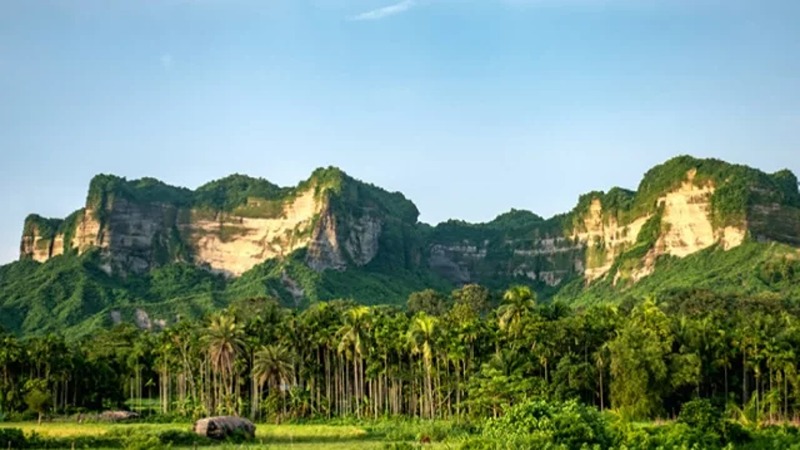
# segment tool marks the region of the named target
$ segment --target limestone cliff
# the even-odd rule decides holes
[[[270,259],[283,258],[304,249],[306,264],[316,270],[343,270],[350,266],[358,267],[368,265],[378,254],[385,224],[414,227],[418,214],[417,209],[400,194],[392,194],[353,179],[336,169],[320,169],[308,180],[293,188],[279,188],[265,181],[237,175],[203,186],[194,192],[169,186],[152,179],[130,181],[110,176],[97,176],[91,184],[86,206],[64,221],[31,216],[26,221],[21,244],[21,257],[43,262],[66,252],[81,254],[91,251],[99,251],[102,268],[107,272],[119,274],[142,273],[164,264],[181,261],[192,263],[229,276],[237,276]]]
[[[502,286],[512,282],[534,283],[551,290],[571,279],[582,278],[588,283],[608,277],[617,283],[634,283],[653,273],[658,259],[666,257],[683,258],[713,246],[728,250],[738,247],[749,238],[761,241],[774,241],[795,245],[800,244],[800,200],[796,178],[788,171],[768,175],[756,170],[719,161],[679,157],[653,169],[645,177],[636,192],[615,188],[607,193],[595,192],[582,196],[577,206],[568,214],[545,220],[529,213],[514,211],[485,224],[470,224],[453,221],[439,225],[433,234],[429,257],[431,269],[456,283],[480,282]]]
[[[769,175],[757,170],[720,161],[678,157],[648,171],[635,192],[619,188],[583,195],[571,212],[547,220],[527,211],[512,211],[482,225],[452,220],[433,227],[418,223],[418,209],[404,197],[353,179],[336,168],[321,169],[296,187],[282,188],[264,180],[236,175],[191,190],[173,187],[152,179],[128,180],[104,174],[93,178],[85,206],[64,220],[46,219],[32,214],[26,221],[20,246],[22,258],[43,262],[65,253],[98,252],[100,267],[109,274],[138,274],[174,262],[190,263],[235,278],[267,261],[291,258],[318,273],[370,266],[390,277],[403,270],[433,274],[456,284],[475,282],[502,289],[514,281],[537,285],[542,290],[556,290],[571,280],[582,279],[587,285],[603,279],[624,287],[651,275],[663,258],[684,258],[714,246],[727,251],[748,242],[780,242],[800,247],[800,199],[796,177],[788,170]],[[279,273],[284,289],[296,294],[303,290],[293,284],[298,274]]]

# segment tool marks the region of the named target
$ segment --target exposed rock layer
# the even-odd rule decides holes
[[[445,223],[431,229],[417,222],[417,209],[403,197],[357,181],[333,169],[315,172],[311,179],[290,190],[267,185],[264,197],[252,196],[230,208],[210,207],[180,200],[185,192],[179,191],[172,200],[121,194],[115,191],[90,194],[86,207],[64,222],[33,217],[27,220],[20,247],[22,257],[42,262],[70,250],[78,253],[99,250],[101,267],[109,273],[141,273],[159,265],[177,261],[189,262],[229,276],[238,276],[265,261],[301,253],[307,265],[317,271],[345,269],[369,265],[378,258],[399,262],[394,268],[430,271],[456,284],[475,282],[502,285],[514,280],[554,287],[579,276],[588,283],[610,276],[614,283],[634,283],[651,274],[661,257],[682,258],[716,245],[727,251],[742,244],[748,237],[800,245],[800,198],[795,177],[789,173],[768,174],[712,160],[696,160],[682,156],[650,171],[637,192],[620,190],[586,195],[571,213],[546,220],[527,212],[513,211],[487,224]],[[295,295],[304,295],[287,274],[284,285]],[[671,171],[677,174],[671,180],[659,172]],[[743,198],[741,205],[731,204],[731,200]]]

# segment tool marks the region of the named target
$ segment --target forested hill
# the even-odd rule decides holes
[[[487,223],[475,224],[452,220],[433,227],[419,222],[417,206],[403,196],[355,179],[336,168],[319,169],[295,187],[281,187],[262,179],[235,174],[192,190],[170,186],[154,179],[129,180],[106,174],[92,179],[85,205],[64,219],[47,219],[34,214],[25,219],[18,261],[0,268],[0,326],[19,334],[40,334],[56,331],[76,336],[120,322],[134,323],[142,328],[159,328],[186,317],[197,317],[241,299],[271,296],[287,306],[303,307],[318,301],[342,298],[369,304],[404,304],[411,293],[430,288],[441,292],[473,282],[498,292],[513,284],[531,285],[543,298],[578,304],[623,300],[699,288],[722,293],[795,299],[800,293],[800,197],[796,175],[787,170],[772,174],[722,161],[681,156],[647,171],[636,191],[619,188],[583,194],[570,212],[547,219],[526,211],[512,210]]]

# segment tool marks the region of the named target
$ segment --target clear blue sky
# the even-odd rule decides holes
[[[16,259],[23,218],[30,212],[61,217],[83,205],[89,178],[100,171],[130,177],[152,176],[189,188],[234,172],[261,176],[283,185],[294,184],[319,166],[337,165],[356,177],[405,194],[419,206],[424,221],[433,223],[453,217],[482,222],[512,207],[529,209],[546,216],[571,209],[580,193],[617,185],[634,188],[646,169],[677,154],[717,157],[771,171],[786,167],[800,172],[800,0],[171,0],[3,0],[0,11],[0,263]]]

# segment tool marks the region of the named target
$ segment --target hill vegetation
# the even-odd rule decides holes
[[[60,332],[73,339],[120,322],[155,328],[186,318],[196,319],[244,298],[269,297],[288,307],[306,308],[318,302],[345,298],[367,305],[402,305],[411,293],[431,288],[444,293],[464,283],[480,283],[496,293],[515,283],[531,286],[543,300],[575,305],[612,303],[668,293],[676,289],[707,289],[719,294],[797,298],[800,254],[800,196],[795,175],[785,170],[769,175],[755,169],[714,160],[681,156],[647,171],[636,192],[620,188],[583,195],[571,212],[546,219],[528,211],[512,210],[487,223],[473,224],[453,219],[433,227],[418,222],[419,210],[403,196],[354,179],[335,167],[319,169],[296,187],[280,187],[267,180],[235,174],[192,190],[174,187],[152,178],[129,180],[111,175],[98,175],[91,181],[85,207],[62,220],[30,215],[24,224],[23,241],[34,247],[55,246],[59,237],[67,251],[40,264],[27,257],[0,269],[0,325],[19,336]],[[185,231],[193,215],[212,221],[219,220],[219,242],[234,242],[251,232],[234,226],[246,219],[283,218],[285,205],[310,189],[323,210],[305,230],[284,230],[295,239],[310,239],[315,229],[327,226],[331,234],[314,236],[335,248],[356,249],[368,255],[358,260],[349,252],[341,252],[343,268],[325,269],[310,266],[308,246],[261,262],[237,278],[223,277],[195,258],[196,241],[206,230]],[[708,214],[715,227],[740,226],[746,234],[743,245],[727,250],[716,244],[683,258],[662,254],[653,261],[652,274],[634,282],[631,273],[641,269],[644,260],[653,253],[666,230],[659,198],[686,183],[713,187]],[[109,250],[76,250],[72,242],[86,210],[97,216],[101,229],[114,213],[110,206],[119,198],[143,207],[139,215],[158,210],[153,223],[164,220],[164,230],[154,235],[152,249],[126,248],[126,258],[141,258],[149,269],[142,272],[108,271]],[[600,205],[601,226],[624,225],[638,218],[648,218],[630,244],[608,244],[603,239],[618,239],[622,236],[595,236],[581,243],[576,236],[586,232],[591,205]],[[136,230],[156,225],[117,222],[127,233],[122,241],[140,239]],[[587,280],[582,270],[610,263],[612,268],[595,280]],[[379,228],[377,237],[369,234]]]
[[[321,302],[301,311],[256,298],[239,301],[200,320],[183,320],[166,330],[148,333],[123,324],[70,343],[56,334],[22,339],[0,334],[1,410],[9,419],[74,413],[149,404],[150,420],[184,420],[218,414],[237,414],[261,422],[349,420],[367,424],[386,419],[384,439],[403,442],[447,439],[465,449],[522,448],[677,448],[785,448],[796,440],[797,429],[781,426],[799,413],[798,363],[793,351],[800,343],[800,305],[791,299],[720,296],[705,290],[676,291],[653,299],[576,308],[541,303],[529,288],[514,285],[499,298],[473,284],[443,295],[429,289],[410,296],[408,307],[364,306],[348,301]],[[0,435],[24,444],[57,446],[57,442],[0,429]],[[152,449],[192,435],[140,435]],[[106,435],[97,444],[119,445],[115,435]],[[654,419],[663,420],[661,425],[641,424]]]

